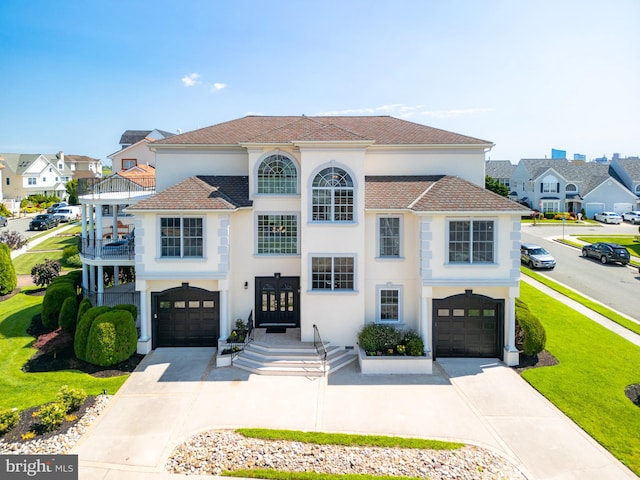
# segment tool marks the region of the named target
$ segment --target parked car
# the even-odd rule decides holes
[[[607,211],[595,214],[595,220],[608,224],[618,224],[622,223],[622,217],[614,212],[605,212]]]
[[[556,265],[556,261],[552,255],[541,246],[533,244],[522,244],[520,252],[521,261],[532,269],[537,268],[542,268],[553,269]]]
[[[582,257],[590,257],[599,259],[601,263],[605,264],[609,262],[617,262],[623,265],[627,265],[630,261],[630,254],[624,246],[615,243],[599,242],[592,244],[583,246],[582,251]]]
[[[67,206],[58,209],[54,215],[59,218],[61,222],[68,222],[80,219],[80,211],[78,207],[71,206]]]
[[[65,202],[61,202],[59,203],[55,203],[52,205],[47,209],[47,213],[55,213],[61,208],[68,206],[69,205]]]
[[[47,230],[55,227],[59,225],[59,218],[52,214],[39,214],[31,220],[29,226],[29,230]]]
[[[8,219],[6,217],[2,216],[0,216],[0,227],[6,227],[8,223]]]
[[[621,215],[624,221],[628,221],[632,223],[633,224],[640,223],[640,211],[629,211],[631,212],[626,212]]]

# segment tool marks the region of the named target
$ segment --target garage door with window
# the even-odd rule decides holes
[[[198,288],[186,286],[152,294],[153,314],[153,347],[204,346],[216,346],[219,335],[219,292],[210,291]]]
[[[504,308],[504,301],[480,295],[468,294],[461,294],[433,301],[433,336],[435,356],[448,357],[481,357],[502,358],[503,340]]]

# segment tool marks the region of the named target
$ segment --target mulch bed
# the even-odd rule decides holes
[[[552,354],[545,350],[536,355],[528,356],[521,351],[519,357],[519,364],[513,367],[512,367],[516,372],[520,374],[525,370],[533,368],[553,366],[559,363],[557,359]]]
[[[68,370],[74,370],[83,372],[99,378],[106,378],[131,373],[145,356],[136,354],[127,360],[116,365],[105,367],[96,366],[76,358],[73,348],[73,336],[60,330],[48,331],[42,324],[40,315],[35,315],[27,332],[37,339],[32,346],[38,350],[25,364],[22,369],[26,372],[44,372]],[[96,397],[89,396],[81,407],[76,411],[55,430],[51,432],[44,432],[42,428],[32,416],[33,412],[41,407],[34,407],[20,412],[20,420],[18,424],[4,435],[0,435],[0,439],[7,443],[24,442],[21,435],[34,431],[37,435],[34,439],[46,439],[53,436],[66,433],[85,413],[95,402]]]

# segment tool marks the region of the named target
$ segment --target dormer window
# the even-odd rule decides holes
[[[262,161],[258,169],[257,176],[257,189],[258,193],[267,194],[293,194],[297,193],[297,170],[293,161],[288,157],[282,154],[275,154],[269,156]]]

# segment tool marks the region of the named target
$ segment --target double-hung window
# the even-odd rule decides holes
[[[350,222],[354,220],[354,185],[350,176],[345,170],[335,167],[328,167],[319,172],[314,179],[312,185],[312,221],[321,222]]]
[[[312,290],[344,291],[346,290],[353,291],[354,287],[355,266],[354,257],[334,256],[318,256],[312,258]]]
[[[298,219],[297,215],[284,214],[282,215],[258,215],[257,242],[257,254],[298,254]]]
[[[449,222],[449,230],[448,249],[449,263],[494,263],[494,221],[490,220],[453,220]]]
[[[399,322],[401,318],[401,288],[393,286],[382,286],[377,288],[378,298],[378,322]]]
[[[28,177],[28,185],[36,185],[36,177]]]
[[[400,239],[401,231],[401,218],[396,216],[394,217],[378,217],[378,253],[379,257],[401,257],[401,243]]]
[[[161,219],[161,244],[160,246],[162,258],[199,258],[203,257],[203,219],[191,217],[184,218],[180,217],[165,217]]]

